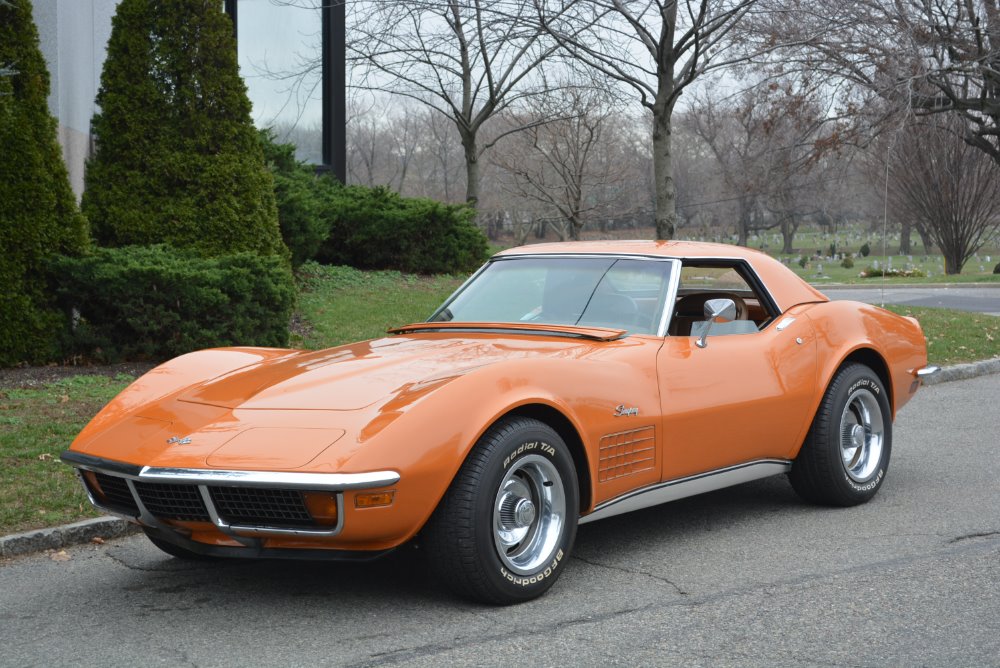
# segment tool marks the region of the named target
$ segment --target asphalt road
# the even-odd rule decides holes
[[[0,666],[441,665],[901,666],[1000,666],[1000,413],[988,406],[1000,395],[1000,374],[924,388],[897,418],[891,470],[879,495],[867,505],[851,509],[819,508],[800,503],[782,476],[580,527],[575,554],[558,584],[541,600],[514,607],[490,608],[452,599],[425,577],[419,554],[409,550],[369,565],[231,562],[192,564],[165,557],[140,536],[70,549],[64,562],[43,554],[0,564]]]
[[[922,287],[916,286],[879,288],[874,286],[869,286],[862,288],[818,288],[831,299],[840,300],[846,299],[880,305],[883,303],[930,307],[941,307],[1000,316],[1000,284],[993,284],[983,287],[964,287],[959,284],[952,286],[940,286]]]

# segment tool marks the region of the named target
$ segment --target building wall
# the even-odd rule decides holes
[[[111,22],[118,0],[33,0],[34,17],[39,31],[41,48],[47,62],[51,79],[49,106],[51,112],[59,121],[59,139],[74,192],[79,197],[83,190],[84,165],[91,152],[90,123],[96,109],[95,101],[106,51],[106,45],[111,33]]]

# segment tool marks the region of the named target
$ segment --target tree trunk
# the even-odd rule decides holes
[[[917,225],[916,228],[921,239],[924,249],[924,255],[928,255],[933,247],[934,243],[933,239],[923,227],[922,225]]]
[[[960,274],[963,268],[964,261],[961,250],[956,248],[942,248],[942,254],[944,258],[945,266],[945,273],[948,275],[956,275]]]
[[[471,133],[462,133],[462,142],[466,166],[467,183],[466,196],[466,203],[475,210],[478,206],[479,192],[479,171],[477,142],[475,134]]]
[[[751,204],[748,203],[744,197],[739,200],[739,214],[737,224],[737,245],[745,247],[748,241],[748,231],[750,224],[751,213],[750,208]]]
[[[781,232],[783,240],[783,245],[782,254],[792,254],[794,250],[793,246],[796,229],[792,224],[791,216],[783,216],[781,227]]]
[[[580,241],[580,232],[584,222],[575,217],[572,217],[567,220],[567,226],[570,239],[574,241]]]
[[[655,213],[656,239],[667,240],[674,238],[677,221],[675,188],[673,174],[671,137],[672,131],[672,105],[661,108],[658,104],[654,111],[653,126],[653,162],[655,197]]]
[[[901,230],[899,254],[904,255],[911,255],[912,253],[911,237],[912,225],[908,222],[903,222],[901,225]]]

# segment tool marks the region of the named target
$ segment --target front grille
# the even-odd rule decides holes
[[[211,521],[197,486],[191,485],[135,482],[136,489],[143,504],[149,512],[159,518],[182,521]]]
[[[245,524],[261,526],[316,526],[306,507],[300,492],[292,490],[228,487],[210,487],[210,493],[220,517],[233,524]]]
[[[302,493],[296,490],[218,486],[209,488],[212,502],[220,518],[230,524],[280,528],[313,528],[318,526],[307,509]],[[134,480],[133,484],[142,504],[149,513],[162,520],[209,522],[211,518],[197,485],[157,483]],[[99,489],[84,477],[85,483],[101,505],[115,511],[135,516],[141,513],[124,477],[98,472],[93,473]]]
[[[93,494],[110,509],[137,516],[139,512],[137,505],[129,489],[125,478],[110,475],[94,471],[94,476],[100,488],[100,492]],[[90,490],[94,493],[98,490]]]

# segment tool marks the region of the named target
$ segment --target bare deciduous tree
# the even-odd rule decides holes
[[[845,106],[857,113],[870,112],[870,120],[876,124],[907,108],[918,115],[950,113],[965,119],[964,139],[1000,163],[1000,0],[857,0],[847,3],[827,3],[810,0],[761,0],[759,14],[746,24],[746,42],[759,51],[764,46],[780,44],[769,65],[782,70],[800,69],[828,76],[843,91]],[[873,107],[864,103],[875,99]]]
[[[539,65],[551,56],[556,47],[542,32],[525,24],[521,19],[531,8],[530,0],[505,0],[499,3],[480,0],[372,0],[353,5],[351,36],[348,46],[349,57],[365,87],[389,92],[412,99],[439,112],[452,120],[458,132],[466,164],[466,199],[473,207],[478,203],[480,182],[479,162],[482,155],[500,136],[483,143],[480,134],[484,124],[516,100],[535,93],[530,77]]]
[[[590,87],[564,85],[553,95],[537,98],[516,111],[506,114],[508,125],[527,128],[510,139],[500,151],[494,152],[493,162],[508,175],[504,187],[510,194],[539,203],[548,216],[554,218],[561,238],[579,239],[584,223],[608,211],[614,200],[608,191],[625,179],[625,162],[610,140],[615,130],[613,126],[621,111],[607,92]],[[538,123],[538,119],[555,119],[549,122]]]
[[[816,195],[823,181],[815,167],[824,165],[821,161],[823,154],[836,147],[836,123],[831,121],[816,101],[814,89],[809,81],[773,80],[746,90],[736,97],[720,101],[703,94],[698,96],[685,118],[686,123],[711,150],[726,189],[737,210],[737,244],[746,246],[750,232],[779,227],[783,238],[783,253],[793,253],[793,238],[804,216],[817,212]]]
[[[919,125],[903,135],[895,149],[892,173],[888,183],[889,195],[896,209],[921,224],[938,245],[945,259],[945,272],[958,275],[966,262],[1000,226],[1000,167],[986,154],[961,139],[968,130],[961,119],[956,118],[943,125]]]
[[[728,38],[732,29],[756,4],[757,0],[535,0],[539,22],[570,55],[631,88],[642,105],[651,112],[653,120],[652,142],[656,201],[656,236],[662,239],[671,239],[678,224],[671,149],[672,117],[678,98],[685,89],[705,73],[732,64],[735,57]]]

